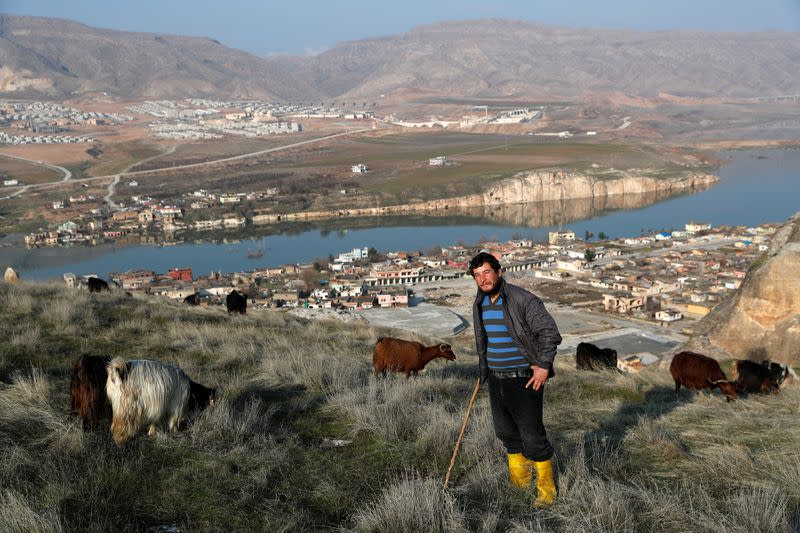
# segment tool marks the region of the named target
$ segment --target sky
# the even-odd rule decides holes
[[[164,33],[211,37],[230,47],[241,49],[260,56],[279,53],[299,55],[319,53],[341,42],[401,33],[421,25],[450,20],[493,18],[515,19],[556,26],[633,29],[646,31],[676,29],[696,29],[710,31],[753,31],[776,30],[800,32],[800,0],[492,0],[305,0],[287,2],[236,0],[215,1],[193,0],[0,0],[0,13],[6,13],[70,19],[92,26],[119,30]]]

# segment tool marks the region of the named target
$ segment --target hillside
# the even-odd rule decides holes
[[[714,309],[698,326],[698,334],[691,346],[697,349],[719,351],[719,356],[756,360],[771,359],[793,365],[800,363],[800,279],[800,211],[777,231],[768,251],[748,272],[739,290],[729,299]]]
[[[148,33],[136,33],[99,29],[66,20],[0,14],[0,95],[41,95],[66,97],[93,92],[106,92],[125,98],[179,98],[211,96],[262,99],[288,99],[300,94],[311,96],[316,92],[290,73],[251,54],[226,47],[213,39]]]
[[[30,95],[67,96],[101,90],[123,98],[180,98],[196,96],[290,100],[339,97],[358,98],[441,96],[449,99],[461,97],[522,97],[549,100],[599,95],[667,97],[749,97],[800,93],[800,72],[796,67],[800,51],[800,34],[783,32],[757,33],[715,33],[692,31],[639,32],[618,30],[561,28],[510,20],[455,21],[419,27],[407,33],[342,43],[315,57],[281,56],[262,58],[224,46],[212,39],[97,29],[66,20],[0,15],[0,95]]]
[[[642,32],[618,30],[561,28],[508,20],[475,20],[450,22],[420,27],[405,34],[341,44],[313,59],[304,75],[312,77],[313,84],[328,93],[352,96],[387,94],[411,88],[452,97],[471,95],[491,96],[568,97],[618,92],[651,97],[662,93],[692,97],[749,96],[795,93],[800,89],[800,74],[795,67],[800,49],[800,33],[712,33],[681,31]]]
[[[276,312],[228,317],[220,308],[188,308],[166,301],[117,293],[97,295],[52,284],[0,285],[0,489],[0,531],[120,530],[249,531],[351,530],[356,531],[783,531],[800,529],[798,389],[727,404],[719,394],[694,396],[684,391],[675,401],[666,371],[654,369],[637,376],[576,373],[571,357],[557,359],[558,376],[547,386],[545,420],[554,445],[560,497],[550,510],[530,511],[531,493],[519,493],[507,486],[505,460],[492,432],[486,391],[480,393],[449,490],[440,487],[477,370],[472,338],[456,338],[457,363],[434,362],[417,380],[372,377],[369,356],[376,338],[385,333],[362,325],[306,321]],[[180,364],[195,381],[220,388],[219,400],[178,434],[138,438],[117,449],[106,430],[84,431],[67,412],[70,363],[85,352],[164,360]]]

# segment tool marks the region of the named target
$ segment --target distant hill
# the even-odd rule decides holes
[[[55,96],[67,96],[95,91],[107,92],[126,98],[179,98],[204,96],[271,99],[288,99],[299,94],[314,96],[317,92],[277,64],[267,62],[251,54],[226,47],[211,39],[147,33],[132,33],[94,28],[68,20],[0,15],[0,94],[47,94]]]
[[[753,96],[800,92],[800,33],[711,33],[682,31],[646,32],[593,29],[568,29],[507,20],[484,20],[445,23],[421,27],[403,35],[344,43],[314,58],[312,83],[326,92],[354,94],[379,94],[405,88],[415,88],[453,95],[577,96],[586,93],[622,92],[635,95],[654,96],[662,92],[684,96]]]
[[[158,98],[198,96],[293,99],[423,94],[452,96],[566,98],[615,93],[649,97],[664,93],[684,97],[748,97],[800,93],[800,34],[784,32],[756,33],[713,33],[694,31],[639,32],[619,30],[559,28],[509,20],[480,20],[449,22],[420,27],[404,34],[343,43],[315,57],[282,56],[262,58],[224,46],[212,39],[96,29],[66,20],[0,15],[0,94],[41,93],[66,96],[74,92],[106,91],[119,96]]]

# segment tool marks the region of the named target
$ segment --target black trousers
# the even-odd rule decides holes
[[[510,378],[500,379],[491,373],[488,379],[490,402],[495,433],[502,442],[509,454],[521,453],[528,459],[535,461],[544,461],[553,457],[553,449],[547,438],[542,418],[544,385],[538,392],[524,386],[531,378]]]

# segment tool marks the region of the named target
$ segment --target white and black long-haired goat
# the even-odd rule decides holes
[[[177,431],[186,410],[190,392],[190,380],[183,370],[174,365],[148,360],[136,360],[126,361],[120,358],[114,358],[108,365],[107,395],[112,408],[112,418],[111,431],[113,439],[119,446],[147,427],[149,436],[154,436],[157,426],[166,424],[171,432]]]

